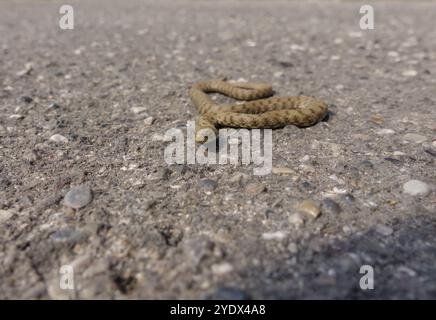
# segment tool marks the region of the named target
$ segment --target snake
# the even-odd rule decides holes
[[[219,128],[225,127],[255,129],[272,129],[281,128],[287,125],[294,125],[298,127],[306,127],[314,125],[325,117],[328,111],[327,104],[312,97],[306,96],[273,97],[274,93],[271,85],[264,83],[242,82],[229,82],[225,79],[213,79],[194,83],[189,91],[189,95],[199,114],[195,122],[195,141],[201,144],[207,142],[210,129],[217,138]],[[208,93],[219,93],[237,100],[242,100],[245,102],[220,105],[212,100]]]

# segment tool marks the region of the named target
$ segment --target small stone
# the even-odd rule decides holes
[[[310,200],[304,200],[296,205],[295,208],[299,211],[306,214],[312,218],[314,219],[320,216],[321,212],[317,204],[314,202]]]
[[[272,168],[272,172],[273,174],[284,175],[291,175],[296,173],[295,171],[289,168],[285,167],[274,167]]]
[[[305,222],[302,216],[298,213],[293,213],[295,214],[290,215],[288,219],[288,221],[293,227],[298,228],[299,228],[304,225]]]
[[[286,237],[286,233],[282,231],[277,231],[275,232],[271,232],[263,233],[262,235],[262,239],[267,240],[281,240],[285,238]]]
[[[290,242],[287,248],[289,251],[290,252],[294,254],[298,252],[298,247],[296,243],[295,242],[291,242],[291,244]]]
[[[11,217],[12,217],[13,213],[12,211],[8,210],[0,210],[0,224],[6,221]]]
[[[15,119],[19,120],[24,119],[24,116],[20,114],[13,114],[8,117],[11,119]]]
[[[32,72],[33,68],[33,64],[29,62],[25,64],[25,68],[24,69],[17,72],[16,74],[18,77],[22,77],[26,75],[28,75]]]
[[[418,134],[413,133],[409,133],[404,136],[404,140],[410,142],[418,143],[422,143],[426,141],[427,139],[426,137]]]
[[[248,180],[249,179],[249,175],[246,174],[241,172],[236,172],[228,181],[231,183],[242,183]]]
[[[391,135],[395,133],[395,131],[391,129],[385,129],[387,128],[378,130],[377,131],[376,133],[379,135]]]
[[[406,154],[406,153],[399,151],[394,151],[393,154],[395,156],[405,156]]]
[[[403,186],[403,192],[412,196],[423,196],[427,195],[430,191],[430,186],[423,182],[418,180],[408,180]]]
[[[145,107],[133,107],[132,106],[131,111],[136,114],[140,114],[146,112],[147,110],[147,108]]]
[[[76,243],[86,239],[87,237],[86,233],[83,232],[79,230],[77,230],[70,228],[65,228],[56,231],[50,236],[51,238],[54,242],[71,243]]]
[[[415,277],[417,274],[418,273],[414,270],[405,266],[401,266],[399,267],[398,267],[397,271],[400,273],[404,273],[411,277]]]
[[[328,198],[327,198],[323,200],[322,205],[323,212],[334,215],[339,214],[341,211],[342,210],[339,204],[333,200]]]
[[[266,188],[263,184],[259,183],[251,183],[246,186],[245,192],[250,195],[257,195],[265,191],[266,189]]]
[[[387,226],[383,225],[377,225],[375,229],[377,233],[381,234],[379,235],[387,236],[391,235],[393,233],[393,229]]]
[[[371,161],[367,160],[364,160],[360,162],[359,165],[361,167],[371,169],[369,168],[373,168],[373,163]]]
[[[246,40],[248,41],[245,41],[246,46],[249,47],[256,47],[256,45],[257,45],[255,41],[251,40]]]
[[[51,102],[48,106],[49,109],[58,109],[61,107],[55,102]]]
[[[53,135],[48,139],[51,141],[58,143],[68,143],[69,139],[64,136],[59,134],[55,134]]]
[[[411,69],[412,70],[404,70],[402,73],[403,76],[408,77],[414,77],[419,73],[415,70]]]
[[[217,274],[215,275],[220,275],[232,272],[233,271],[233,267],[231,264],[224,262],[225,263],[216,264],[212,265],[211,270],[212,268],[212,273]]]
[[[199,185],[206,193],[210,193],[215,190],[218,186],[218,185],[217,181],[210,179],[202,179],[201,181],[200,179]]]
[[[152,125],[155,119],[154,118],[150,116],[143,120],[143,123],[148,126]]]
[[[28,96],[21,96],[20,99],[20,101],[27,103],[31,103],[33,100],[34,99]]]
[[[65,196],[64,198],[64,202],[66,206],[76,209],[79,209],[85,206],[91,202],[92,198],[92,192],[90,187],[86,185],[81,185],[71,189]]]
[[[273,76],[276,78],[281,78],[279,77],[283,76],[284,72],[280,71],[276,71],[278,72],[275,72]]]

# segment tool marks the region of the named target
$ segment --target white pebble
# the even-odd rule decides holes
[[[402,73],[403,76],[408,77],[414,77],[418,74],[416,70],[410,69],[412,70],[404,70]]]
[[[430,191],[430,186],[423,182],[419,180],[408,180],[403,186],[403,192],[412,196],[423,196],[427,195]]]
[[[224,262],[224,263],[212,265],[212,272],[219,275],[229,273],[232,271],[233,271],[233,267],[231,264]]]
[[[272,232],[264,233],[262,234],[262,238],[265,240],[281,240],[285,238],[286,237],[286,233],[282,231],[275,231],[277,232]]]
[[[133,113],[138,114],[143,113],[147,111],[147,108],[145,107],[132,107],[131,109]]]
[[[426,141],[427,139],[426,137],[418,134],[413,133],[409,133],[404,136],[404,140],[406,141],[418,143],[422,143]]]
[[[58,143],[68,143],[68,139],[64,136],[59,134],[55,134],[53,135],[48,139],[51,141]]]
[[[149,117],[145,119],[144,120],[144,124],[148,126],[152,125],[155,119],[153,117]]]
[[[2,223],[9,219],[11,216],[12,218],[13,213],[12,211],[4,210],[0,210],[0,223]]]
[[[390,135],[395,133],[395,131],[391,129],[388,129],[384,128],[386,129],[381,129],[376,132],[379,135]]]

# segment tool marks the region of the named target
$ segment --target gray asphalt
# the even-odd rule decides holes
[[[435,189],[436,125],[436,55],[435,2],[375,2],[375,30],[360,30],[359,3],[262,1],[181,1],[165,2],[129,1],[74,2],[74,30],[59,29],[59,2],[0,2],[0,298],[49,299],[130,298],[225,299],[258,298],[275,299],[316,298],[329,299],[436,298],[436,193]],[[302,129],[290,126],[273,131],[273,172],[265,176],[253,175],[254,165],[169,165],[163,160],[166,143],[162,137],[169,128],[184,128],[197,115],[186,93],[195,81],[219,78],[272,83],[278,96],[308,94],[329,104],[329,117],[313,127]],[[373,289],[361,289],[362,276],[370,276],[361,267],[373,269]],[[217,95],[217,102],[230,101]]]

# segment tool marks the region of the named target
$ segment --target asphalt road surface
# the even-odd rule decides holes
[[[0,2],[0,298],[50,299],[129,298],[239,299],[348,298],[436,298],[436,165],[436,2],[373,2],[375,30],[360,29],[360,2],[213,1],[71,1],[74,12],[74,30],[60,29],[60,2],[36,1]],[[272,173],[262,176],[254,175],[255,164],[168,164],[164,157],[167,130],[176,128],[185,133],[187,124],[197,114],[186,93],[193,82],[223,77],[235,80],[272,83],[278,96],[305,94],[327,102],[330,111],[327,118],[313,127],[302,129],[290,126],[272,131]],[[216,95],[218,103],[232,100]]]

